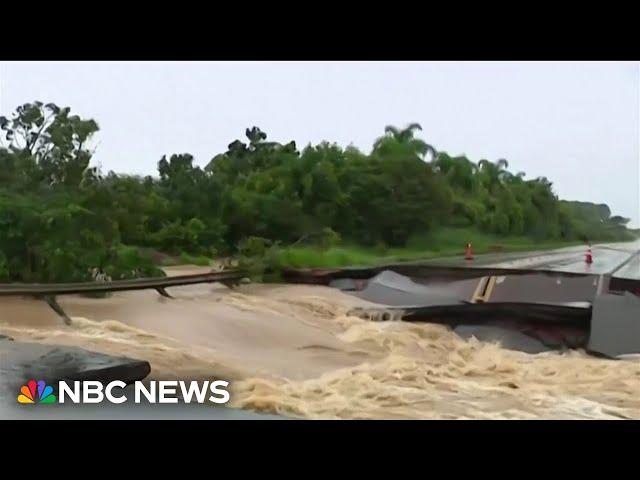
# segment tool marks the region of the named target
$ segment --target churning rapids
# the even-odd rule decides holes
[[[460,338],[444,326],[397,322],[372,322],[346,315],[347,311],[366,302],[329,287],[255,284],[231,290],[219,285],[200,285],[168,289],[174,299],[163,298],[154,291],[122,292],[101,300],[65,295],[57,299],[73,321],[69,327],[42,301],[8,297],[0,299],[0,332],[18,340],[79,346],[102,353],[123,355],[151,362],[150,379],[225,379],[231,382],[231,406],[301,418],[326,419],[540,419],[629,418],[640,419],[640,358],[634,357],[615,361],[590,357],[582,352],[529,354],[503,349],[498,345]],[[168,268],[170,274],[195,273],[196,268]]]

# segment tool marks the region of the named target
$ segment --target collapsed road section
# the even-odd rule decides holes
[[[284,270],[284,281],[332,286],[380,306],[354,310],[351,314],[376,320],[399,319],[406,321],[422,321],[446,324],[464,336],[474,336],[483,340],[500,340],[507,349],[510,343],[525,351],[564,348],[583,348],[593,353],[612,357],[640,352],[640,255],[636,252],[606,273],[566,271],[541,267],[534,269],[508,268],[492,265],[458,267],[454,266],[412,263],[372,267],[314,270]],[[154,289],[168,298],[167,287],[218,282],[230,286],[240,282],[245,274],[236,270],[223,271],[159,278],[98,282],[55,284],[18,284],[0,285],[0,296],[31,296],[44,299],[69,324],[70,320],[56,301],[56,295],[97,293],[129,290]],[[530,345],[523,347],[523,339],[529,339]]]
[[[478,267],[458,267],[411,264],[399,264],[380,267],[321,270],[289,270],[283,275],[287,281],[327,285],[380,305],[380,307],[354,309],[350,314],[373,320],[396,320],[439,323],[448,325],[463,337],[474,336],[480,340],[499,341],[503,346],[533,353],[551,349],[582,348],[594,354],[612,357],[640,352],[640,279],[614,277],[610,274],[596,274],[543,270],[497,268],[489,266]],[[628,262],[634,262],[635,254]]]

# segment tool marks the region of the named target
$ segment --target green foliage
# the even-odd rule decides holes
[[[112,279],[162,275],[156,265],[178,262],[207,265],[211,256],[237,254],[241,265],[254,279],[283,266],[369,263],[381,258],[419,258],[435,253],[457,252],[468,241],[492,243],[509,238],[519,246],[581,240],[623,240],[633,236],[626,227],[628,219],[614,215],[606,205],[559,201],[546,177],[526,180],[523,173],[510,174],[507,160],[473,162],[464,156],[450,156],[417,137],[422,128],[416,123],[403,128],[387,126],[368,155],[351,146],[345,148],[326,142],[298,149],[294,141],[283,144],[268,140],[268,135],[256,126],[245,129],[245,141],[234,140],[202,169],[188,153],[165,155],[158,161],[158,176],[140,177],[109,172],[105,175],[91,165],[91,142],[99,124],[72,114],[70,108],[36,102],[20,105],[10,117],[0,117],[0,281],[42,282],[91,280],[103,275]]]
[[[0,281],[4,281],[5,282],[10,280],[8,261],[4,254],[5,253],[0,252]]]
[[[324,249],[329,249],[335,247],[340,244],[341,240],[340,234],[336,232],[329,227],[325,227],[322,231],[322,235],[320,241],[320,246]]]
[[[148,255],[143,255],[139,248],[120,245],[114,251],[112,262],[108,264],[104,271],[112,280],[145,277],[164,277],[165,273],[161,269],[157,267],[153,261]]]
[[[0,129],[8,146],[5,155],[9,152],[14,154],[13,168],[24,166],[30,177],[21,179],[24,183],[19,186],[32,186],[39,182],[77,187],[84,181],[91,181],[98,171],[88,167],[92,154],[86,147],[92,136],[100,129],[94,120],[82,120],[78,115],[70,115],[70,108],[60,108],[53,103],[45,104],[38,101],[18,106],[11,118],[0,117]],[[19,178],[24,172],[15,172]]]
[[[276,249],[270,268],[275,271],[285,268],[304,268],[343,267],[365,265],[378,265],[406,261],[419,260],[447,256],[461,257],[467,242],[472,242],[474,250],[477,254],[490,252],[492,248],[499,245],[505,251],[522,251],[555,248],[578,242],[568,242],[561,240],[552,240],[541,242],[535,242],[531,238],[514,236],[504,237],[492,234],[483,233],[471,228],[455,228],[443,227],[426,234],[412,236],[405,247],[393,248],[381,243],[371,247],[365,247],[353,245],[332,248],[327,250],[312,246],[298,247],[281,247]]]
[[[268,273],[278,266],[277,253],[278,255],[278,244],[268,239],[254,236],[250,236],[241,240],[238,245],[238,267],[245,272],[246,272],[250,279],[257,281],[262,280],[265,274]]]
[[[179,257],[180,263],[184,264],[188,264],[200,266],[209,266],[211,262],[210,259],[202,255],[191,255],[185,252],[181,252]]]
[[[276,249],[272,254],[270,265],[273,270],[279,270],[283,268],[318,267],[323,267],[327,266],[336,267],[344,267],[356,265],[372,264],[380,261],[380,257],[377,253],[354,247],[348,248],[336,247],[326,250],[313,247],[291,247]]]

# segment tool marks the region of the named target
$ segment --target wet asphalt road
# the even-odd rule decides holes
[[[508,253],[498,253],[478,255],[470,262],[462,257],[434,260],[424,263],[435,265],[481,267],[513,268],[589,274],[585,277],[572,277],[529,275],[500,276],[489,286],[484,302],[523,302],[567,304],[571,303],[582,304],[592,301],[599,288],[600,276],[610,274],[615,278],[640,279],[640,239],[633,242],[610,244],[598,244],[592,246],[593,263],[589,264],[585,261],[587,246],[576,246],[547,251]],[[486,287],[487,278],[476,280],[468,280],[443,284],[437,286],[443,293],[447,291],[467,301],[473,301],[478,292]]]
[[[632,242],[609,244],[597,244],[592,246],[593,263],[589,265],[585,262],[586,246],[580,246],[568,247],[554,250],[510,253],[497,253],[478,255],[471,261],[466,260],[462,257],[439,259],[423,262],[427,264],[453,266],[489,266],[507,268],[524,268],[559,271],[575,273],[600,274],[608,274],[615,271],[614,276],[623,278],[640,279],[640,255],[636,255],[629,263],[616,271],[615,270],[640,251],[640,239]]]
[[[529,262],[533,263],[530,268],[577,273],[600,274],[612,274],[626,278],[640,279],[640,264],[633,255],[640,251],[640,242],[633,242],[625,244],[595,245],[592,248],[593,264],[585,263],[586,248],[581,246],[552,252],[545,254],[529,256],[527,259],[507,261],[494,266],[509,266],[514,264],[518,267],[523,267]],[[617,269],[633,257],[632,261],[619,270]]]

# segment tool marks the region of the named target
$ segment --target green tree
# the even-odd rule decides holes
[[[60,184],[70,186],[78,186],[87,176],[92,177],[97,175],[97,170],[88,168],[93,153],[87,146],[91,138],[100,128],[93,119],[84,120],[76,115],[70,115],[70,107],[60,108],[53,103],[45,104],[38,101],[19,106],[10,118],[0,116],[0,128],[3,133],[3,144],[7,141],[9,151],[17,156],[15,164],[23,166],[31,162],[27,167],[29,172],[48,184]],[[33,164],[38,166],[35,170]]]
[[[385,126],[385,135],[376,140],[373,147],[374,152],[383,155],[416,154],[423,158],[430,153],[434,158],[437,154],[434,147],[420,139],[415,138],[415,130],[421,131],[422,127],[417,123],[413,123],[402,129],[392,126]]]

